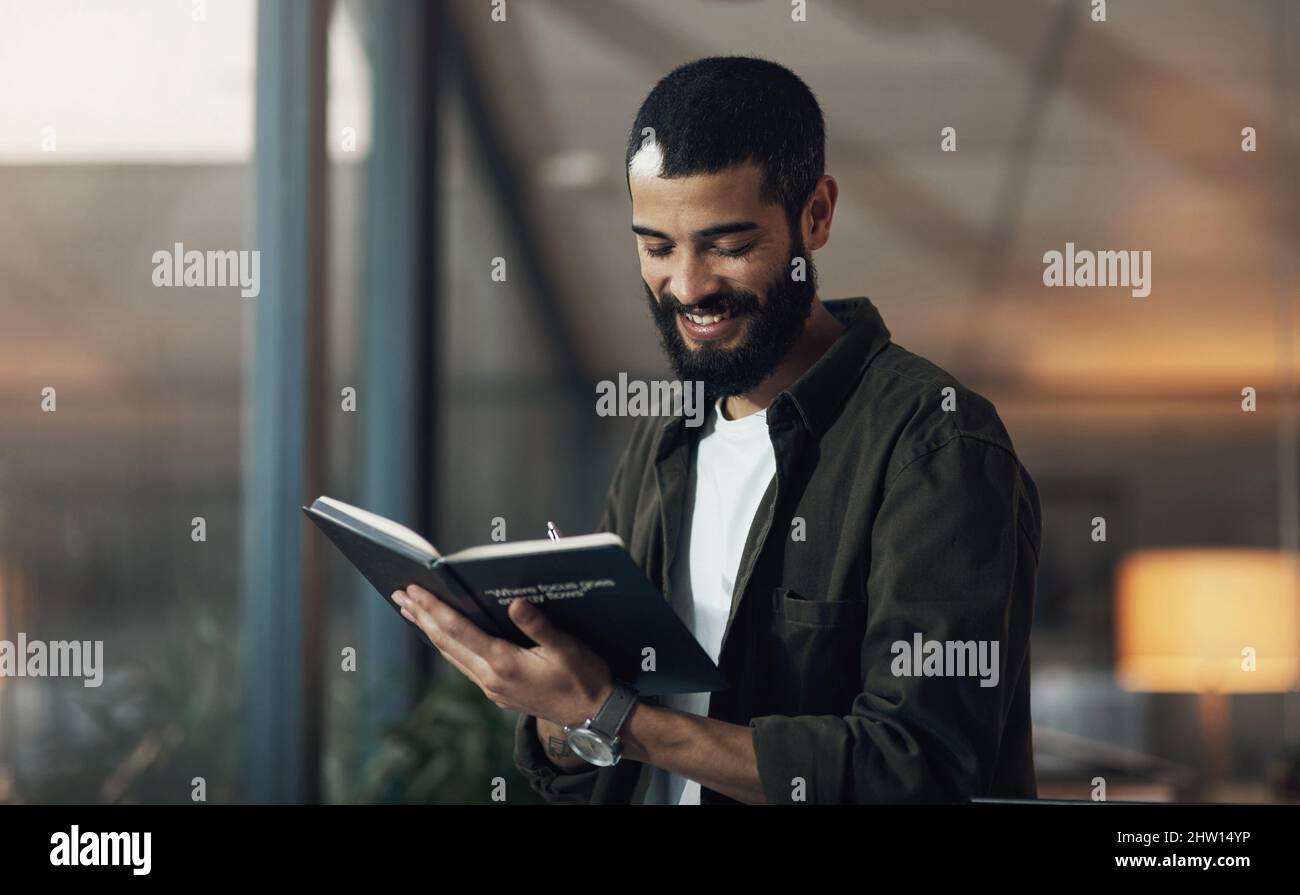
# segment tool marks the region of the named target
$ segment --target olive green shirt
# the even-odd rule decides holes
[[[994,406],[935,365],[893,343],[876,307],[864,298],[825,302],[847,328],[827,352],[767,409],[778,469],[753,521],[741,561],[718,663],[731,686],[712,695],[708,717],[751,727],[762,788],[770,804],[959,801],[975,796],[1036,797],[1031,735],[1029,639],[1041,537],[1041,515],[1036,485],[1020,462]],[[700,429],[686,426],[683,417],[639,419],[611,485],[601,529],[616,532],[653,583],[668,595],[683,513],[693,446]],[[638,802],[650,769],[628,759],[611,768],[565,773],[549,762],[536,738],[535,718],[521,715],[516,729],[515,762],[530,784],[550,802],[615,803]],[[704,786],[702,804],[733,801]]]

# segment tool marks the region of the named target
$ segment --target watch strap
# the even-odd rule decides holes
[[[619,731],[637,701],[638,693],[634,688],[615,681],[612,689],[601,708],[591,720],[590,727],[597,732],[612,738],[617,736]]]

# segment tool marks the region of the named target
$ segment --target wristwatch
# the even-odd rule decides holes
[[[588,719],[579,727],[564,726],[567,744],[574,753],[592,765],[606,767],[617,764],[621,757],[622,747],[618,733],[638,699],[638,693],[634,688],[614,680],[612,691],[594,717]]]

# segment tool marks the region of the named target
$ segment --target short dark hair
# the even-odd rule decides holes
[[[793,233],[797,233],[797,219],[825,170],[825,137],[822,111],[811,89],[789,69],[768,60],[741,56],[720,56],[700,59],[676,68],[658,82],[641,105],[628,137],[626,163],[628,167],[644,143],[643,128],[652,128],[664,161],[659,175],[670,178],[717,172],[748,160],[757,163],[762,171],[761,200],[784,206]]]

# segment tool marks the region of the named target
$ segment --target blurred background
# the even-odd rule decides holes
[[[531,799],[509,758],[512,720],[431,655],[297,511],[322,492],[391,516],[422,531],[444,552],[487,541],[502,523],[510,540],[594,529],[628,421],[595,416],[596,381],[668,376],[642,296],[622,165],[627,128],[657,78],[694,57],[735,52],[787,64],[817,93],[828,124],[828,168],[842,187],[831,243],[816,256],[823,298],[870,295],[899,344],[931,359],[995,402],[1041,494],[1045,529],[1031,660],[1041,796],[1151,800],[1300,802],[1300,701],[1297,697],[1297,294],[1300,8],[1280,0],[1111,2],[1101,22],[1089,0],[811,2],[801,23],[785,0],[462,0],[0,0],[0,638],[104,640],[104,686],[66,678],[0,678],[0,802],[188,802],[200,777],[210,802],[486,802],[500,776],[512,802]],[[1070,241],[1081,248],[1150,250],[1152,291],[1044,288],[1042,254]],[[174,247],[261,251],[261,290],[154,287],[152,255]],[[1236,667],[1245,646],[1258,650],[1253,673]],[[955,128],[957,152],[940,151],[944,127]]]

